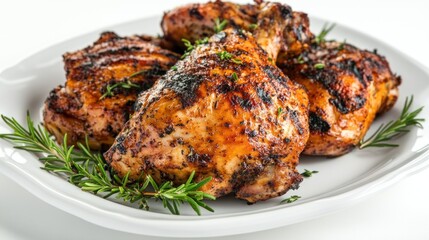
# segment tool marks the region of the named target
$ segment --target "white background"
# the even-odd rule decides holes
[[[71,1],[57,0],[17,0],[11,1],[1,0],[0,5],[0,72],[28,56],[54,44],[91,31],[102,29],[108,30],[108,26],[136,19],[157,15],[173,7],[189,1],[157,0],[159,1],[133,0],[75,0]],[[377,194],[349,208],[322,218],[277,229],[221,239],[387,239],[429,239],[429,169],[426,169]],[[302,10],[313,16],[321,17],[332,22],[337,22],[366,33],[383,41],[410,56],[429,68],[429,8],[427,1],[421,0],[396,1],[376,0],[345,1],[337,0],[291,0],[287,2],[296,10]],[[123,240],[134,239],[160,239],[112,231],[86,222],[52,207],[28,193],[12,181],[0,174],[0,239],[119,239]]]

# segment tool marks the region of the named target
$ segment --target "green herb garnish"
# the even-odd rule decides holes
[[[89,147],[87,139],[85,144],[78,143],[76,147],[67,145],[67,135],[64,136],[62,145],[58,145],[47,131],[41,124],[36,127],[27,112],[27,129],[19,124],[15,119],[1,115],[4,122],[9,126],[13,133],[5,134],[0,134],[0,138],[13,143],[15,148],[38,154],[39,160],[44,163],[43,169],[61,176],[66,176],[69,182],[85,191],[107,198],[113,195],[118,199],[122,199],[124,202],[137,203],[140,208],[149,210],[148,199],[154,199],[162,201],[164,207],[169,209],[172,214],[180,214],[178,207],[184,203],[188,203],[199,216],[201,214],[200,207],[212,212],[214,211],[202,200],[208,199],[215,200],[216,197],[198,190],[211,180],[211,176],[197,183],[193,183],[194,171],[189,177],[186,183],[176,187],[169,181],[159,185],[154,180],[149,174],[141,181],[129,181],[129,172],[122,178],[115,174],[107,164],[100,153],[92,153]],[[148,186],[152,186],[153,190],[148,189]]]
[[[259,26],[257,24],[253,23],[254,24],[250,24],[249,27],[250,30],[254,30]]]
[[[316,36],[315,41],[318,44],[320,44],[326,41],[325,39],[329,32],[334,28],[336,24],[327,25],[329,24],[327,23],[325,23],[320,33]]]
[[[242,60],[236,58],[232,58],[232,54],[226,51],[220,51],[222,52],[218,52],[217,54],[221,60],[230,60],[235,63],[238,64],[242,64]]]
[[[298,64],[304,64],[305,62],[302,55],[299,55],[299,57],[297,59]]]
[[[314,66],[314,68],[319,69],[324,69],[325,65],[322,63],[316,63]]]
[[[283,112],[283,108],[281,107],[280,106],[277,110],[277,116],[280,116]]]
[[[281,201],[281,203],[292,203],[296,201],[301,198],[301,196],[295,195],[292,196]]]
[[[228,23],[229,22],[225,19],[221,21],[219,20],[221,19],[217,18],[215,20],[215,24],[214,29],[215,33],[218,33],[224,29]]]
[[[178,70],[177,66],[173,66],[172,65],[171,70],[177,71]]]
[[[232,56],[233,55],[226,51],[220,51],[222,52],[218,52],[217,54],[221,60],[227,60],[231,59]]]
[[[114,96],[113,90],[119,87],[126,89],[135,88],[140,88],[140,86],[134,83],[133,83],[129,80],[126,81],[128,82],[119,82],[112,85],[108,84],[106,87],[105,93],[99,98],[101,100],[105,98],[106,97],[110,97]],[[143,71],[139,72],[132,74],[129,78],[135,77],[135,76],[143,73]]]
[[[206,38],[196,40],[194,44],[192,44],[189,40],[185,39],[182,39],[182,41],[184,44],[186,48],[185,52],[184,53],[181,57],[181,59],[183,59],[188,56],[189,56],[191,51],[195,49],[198,45],[200,45],[208,43],[209,38],[208,37],[204,37]]]
[[[410,99],[407,97],[403,108],[400,117],[394,121],[390,121],[386,124],[382,124],[375,133],[365,140],[362,139],[359,143],[359,148],[361,149],[369,147],[396,147],[400,145],[388,143],[389,140],[402,134],[409,132],[409,126],[415,126],[423,128],[422,123],[426,119],[418,118],[417,117],[423,109],[423,106],[411,112],[410,111],[411,106],[413,102],[413,96],[411,96]]]
[[[238,80],[238,76],[237,73],[233,72],[231,76],[233,80],[233,81],[237,81]]]
[[[318,173],[318,171],[311,171],[306,169],[305,168],[303,173],[301,173],[302,176],[307,178],[312,176],[314,174]]]

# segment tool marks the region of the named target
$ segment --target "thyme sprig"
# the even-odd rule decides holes
[[[182,39],[182,41],[184,44],[186,48],[186,49],[184,53],[181,57],[181,59],[183,59],[188,56],[189,56],[191,51],[195,49],[198,45],[200,45],[208,43],[209,38],[208,37],[204,37],[206,38],[196,40],[194,44],[193,44],[187,39]]]
[[[24,127],[14,119],[1,115],[3,120],[13,132],[8,134],[0,134],[0,138],[13,143],[15,148],[38,154],[39,159],[44,163],[43,169],[66,177],[69,182],[85,191],[107,198],[113,195],[118,199],[122,199],[124,202],[137,203],[141,209],[149,210],[148,200],[153,199],[162,201],[164,207],[170,210],[171,214],[180,214],[179,206],[187,202],[197,214],[201,214],[200,207],[212,212],[214,211],[203,201],[207,199],[214,200],[216,198],[211,195],[198,190],[212,179],[209,177],[197,183],[193,182],[195,171],[190,175],[186,183],[176,187],[169,181],[159,185],[155,181],[150,175],[145,176],[145,180],[142,173],[140,181],[131,182],[129,179],[130,171],[123,178],[114,173],[107,164],[100,153],[92,153],[87,140],[85,144],[78,143],[76,147],[67,145],[67,135],[64,136],[62,145],[57,144],[44,127],[40,124],[36,127],[27,112],[27,128]],[[149,185],[154,190],[149,189]]]
[[[301,196],[295,195],[294,195],[290,197],[282,200],[281,203],[292,203],[296,201],[301,198]]]
[[[312,176],[314,174],[320,173],[318,172],[320,171],[310,170],[304,169],[304,172],[301,173],[302,176],[306,178],[308,178]]]
[[[423,128],[422,123],[425,119],[417,117],[423,109],[423,106],[411,112],[410,111],[413,101],[413,96],[409,97],[411,98],[406,97],[405,103],[400,116],[397,120],[390,121],[386,124],[382,124],[375,133],[365,140],[362,139],[359,143],[359,148],[361,149],[369,147],[395,147],[400,146],[397,144],[388,143],[389,140],[402,134],[409,132],[409,127],[414,126],[418,127]]]
[[[120,87],[126,89],[136,88],[139,89],[140,87],[141,86],[134,83],[133,83],[129,80],[125,81],[127,82],[118,82],[112,85],[108,84],[106,87],[105,93],[99,98],[101,100],[107,97],[111,97],[115,95],[114,94],[113,90]],[[138,72],[133,74],[128,78],[131,78],[137,75],[141,74],[141,72]]]
[[[221,60],[230,60],[235,63],[238,64],[242,64],[242,60],[236,58],[232,58],[233,55],[227,51],[223,50],[225,51],[223,51],[216,53],[220,59]]]
[[[318,45],[326,41],[325,39],[326,37],[329,33],[336,25],[335,23],[330,25],[327,23],[325,23],[320,33],[316,36],[314,40]]]

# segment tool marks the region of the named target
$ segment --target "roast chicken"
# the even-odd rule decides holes
[[[265,3],[258,6],[257,27],[253,34],[233,26],[210,37],[208,41],[199,45],[155,83],[151,89],[140,94],[136,104],[136,111],[117,137],[113,145],[104,155],[105,159],[116,172],[122,176],[129,174],[130,179],[137,180],[144,174],[150,174],[158,182],[170,180],[177,184],[184,183],[192,172],[196,171],[196,181],[211,176],[213,180],[199,189],[218,197],[231,193],[237,198],[252,203],[281,195],[290,189],[297,188],[302,178],[295,168],[308,137],[308,98],[304,89],[287,78],[274,64],[277,53],[281,47],[283,32],[292,14],[290,7],[275,3]]]
[[[314,35],[310,32],[309,19],[305,13],[294,12],[287,20],[289,22],[283,32],[283,47],[277,63],[291,80],[302,84],[308,91],[310,98],[310,139],[304,153],[308,155],[337,156],[347,153],[355,147],[364,136],[377,114],[384,112],[391,108],[397,99],[400,78],[392,74],[387,61],[382,57],[374,53],[360,50],[348,44],[343,44],[335,42],[323,42],[317,45]],[[166,38],[178,45],[181,44],[181,39],[189,39],[194,40],[214,33],[215,19],[226,19],[230,25],[253,31],[255,18],[259,12],[258,3],[253,5],[243,5],[219,1],[206,3],[186,5],[175,9],[166,13],[161,24]],[[317,69],[313,66],[319,63],[327,64],[324,68]],[[337,48],[341,46],[341,51]]]
[[[309,155],[338,156],[346,153],[353,149],[364,136],[376,116],[392,108],[398,97],[398,86],[401,82],[399,77],[393,74],[386,59],[375,52],[361,50],[349,44],[333,41],[318,43],[314,42],[310,48],[297,57],[279,59],[279,65],[286,75],[306,88],[310,101],[309,121],[310,125],[310,136],[305,149],[303,153]]]
[[[45,102],[44,111],[44,125],[59,141],[67,134],[68,145],[86,141],[84,136],[88,136],[89,143],[92,149],[108,148],[113,142],[115,137],[120,131],[133,112],[133,107],[138,93],[151,87],[155,81],[176,63],[180,55],[161,48],[163,41],[159,39],[146,36],[121,37],[111,32],[105,32],[93,45],[82,50],[64,54],[64,60],[67,80],[64,86],[59,86],[52,90]]]
[[[192,4],[185,5],[174,9],[164,14],[161,24],[164,33],[164,37],[175,45],[184,48],[183,39],[187,39],[192,42],[215,34],[216,19],[220,22],[226,20],[228,26],[240,28],[253,33],[257,28],[257,18],[260,12],[260,3],[242,5],[234,3],[217,0],[213,2]],[[281,56],[285,54],[292,56],[300,54],[302,50],[307,48],[313,38],[312,34],[309,27],[309,20],[306,13],[299,12],[293,12],[284,19],[287,23],[285,28],[281,30],[283,33],[281,52]]]

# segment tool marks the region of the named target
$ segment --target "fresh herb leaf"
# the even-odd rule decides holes
[[[238,80],[238,76],[237,73],[233,72],[231,76],[233,80],[233,81],[237,81]]]
[[[296,201],[301,198],[301,196],[295,195],[294,195],[290,197],[282,200],[281,203],[292,203]]]
[[[257,24],[253,23],[254,24],[250,24],[249,27],[250,30],[254,30],[259,26]]]
[[[277,110],[277,116],[280,116],[283,112],[283,108],[281,107],[280,106]]]
[[[101,100],[107,97],[111,97],[115,95],[114,94],[113,90],[120,87],[126,89],[135,88],[139,89],[140,87],[140,86],[134,83],[133,83],[129,80],[125,81],[127,82],[119,82],[112,85],[108,84],[106,87],[105,93],[99,98]],[[131,75],[129,78],[131,78],[143,73],[143,71],[141,71]]]
[[[218,33],[224,29],[228,23],[229,22],[225,19],[221,21],[219,20],[221,19],[217,18],[215,20],[215,24],[214,29],[215,33]]]
[[[320,33],[316,36],[315,41],[318,45],[326,41],[325,39],[326,37],[329,33],[335,26],[336,24],[327,25],[329,24],[327,23],[325,23]]]
[[[314,68],[319,69],[324,69],[325,65],[322,63],[316,63],[314,66]]]
[[[375,133],[365,140],[363,138],[359,143],[359,148],[361,149],[369,147],[396,147],[400,145],[394,144],[388,143],[391,139],[405,133],[409,132],[409,127],[414,126],[418,127],[423,128],[422,123],[425,119],[421,118],[417,118],[423,109],[423,106],[411,112],[410,111],[413,101],[413,96],[409,97],[411,98],[406,97],[405,103],[400,116],[396,121],[390,121],[386,124],[382,124]]]
[[[304,64],[305,62],[303,58],[303,55],[299,55],[299,57],[297,59],[298,64]]]
[[[307,178],[312,176],[314,174],[318,173],[318,171],[311,171],[306,169],[305,168],[303,173],[301,173],[302,176]]]
[[[177,71],[178,70],[177,66],[173,66],[172,65],[171,70]]]
[[[226,51],[220,51],[222,52],[218,52],[217,54],[221,60],[230,60],[235,63],[238,64],[242,64],[242,60],[236,58],[232,58],[232,54]]]
[[[220,51],[222,52],[218,52],[217,54],[221,60],[227,60],[231,59],[232,56],[233,55],[226,51]]]
[[[158,185],[149,174],[144,179],[142,174],[139,181],[129,182],[130,171],[122,178],[113,172],[105,161],[100,153],[95,153],[91,152],[87,138],[85,144],[79,143],[75,146],[67,146],[67,135],[64,136],[62,145],[57,144],[52,137],[42,125],[35,126],[27,112],[27,127],[22,126],[14,118],[10,118],[3,115],[0,116],[13,132],[6,134],[0,134],[0,138],[13,143],[15,148],[39,154],[39,158],[44,164],[43,169],[53,173],[61,173],[62,176],[66,176],[69,182],[85,191],[107,198],[113,196],[126,202],[134,203],[138,203],[139,208],[149,210],[148,199],[155,199],[160,200],[164,203],[164,207],[168,208],[173,214],[179,214],[179,204],[188,203],[199,216],[201,207],[209,211],[214,211],[203,201],[207,199],[215,201],[215,197],[199,190],[202,186],[211,181],[211,177],[205,178],[200,182],[194,183],[193,178],[196,172],[192,172],[185,184],[176,187],[169,181]],[[147,189],[150,185],[154,190]]]
[[[185,52],[181,57],[181,59],[183,59],[188,56],[189,56],[191,51],[195,49],[198,45],[200,45],[208,43],[209,38],[208,37],[204,37],[206,38],[196,40],[194,44],[193,44],[187,39],[182,39],[182,41],[184,44],[186,48]]]

